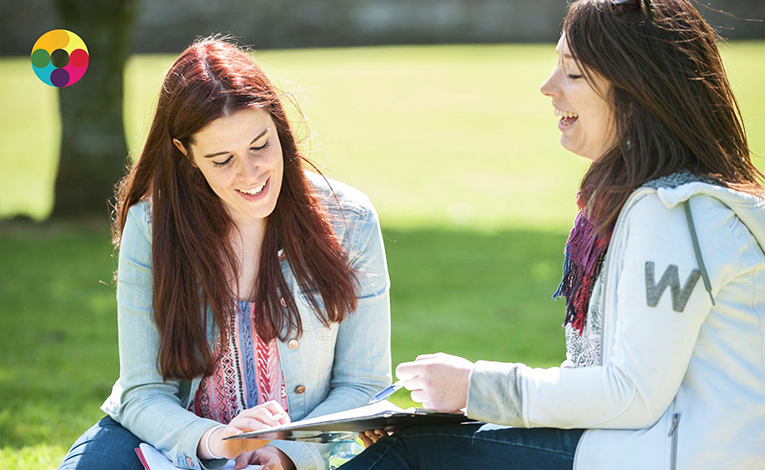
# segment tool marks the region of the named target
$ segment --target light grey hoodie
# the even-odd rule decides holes
[[[526,427],[587,428],[576,451],[575,470],[621,469],[765,469],[765,253],[765,199],[717,186],[696,182],[669,188],[640,188],[631,195],[619,216],[590,306],[602,308],[602,352],[600,365],[578,368],[533,369],[521,364],[478,362],[470,378],[467,409],[469,417],[489,422]],[[690,205],[699,249],[696,253],[684,204]],[[708,277],[711,293],[706,291],[704,277]]]

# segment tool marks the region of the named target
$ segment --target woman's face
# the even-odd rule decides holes
[[[555,115],[561,117],[558,126],[561,131],[561,143],[564,148],[576,154],[594,161],[616,144],[616,134],[613,124],[613,108],[610,101],[611,83],[597,73],[591,73],[595,89],[587,81],[571,55],[564,35],[562,35],[556,48],[558,55],[558,65],[541,87],[541,93],[552,98]]]
[[[209,185],[222,201],[236,224],[241,228],[254,224],[260,224],[273,212],[280,192],[283,175],[283,161],[282,150],[275,125],[269,113],[261,109],[247,108],[217,119],[208,124],[195,134],[190,149],[191,162],[201,171]],[[184,154],[188,154],[179,141],[173,141]]]

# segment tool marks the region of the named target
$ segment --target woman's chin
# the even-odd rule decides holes
[[[596,161],[600,155],[576,145],[564,136],[561,136],[560,142],[563,148],[568,151],[578,156],[592,161]]]

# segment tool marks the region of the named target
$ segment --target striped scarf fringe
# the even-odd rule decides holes
[[[570,325],[581,335],[585,325],[588,308],[594,285],[602,267],[610,238],[597,235],[594,226],[584,214],[584,210],[580,210],[566,244],[562,281],[553,295],[553,300],[562,296],[566,298],[566,318],[563,326]]]

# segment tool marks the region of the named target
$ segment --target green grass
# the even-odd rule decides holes
[[[442,351],[477,359],[525,362],[541,368],[558,364],[563,358],[563,305],[549,300],[559,278],[563,244],[575,211],[573,196],[585,164],[560,148],[550,102],[537,91],[556,61],[553,45],[494,45],[267,51],[257,56],[272,76],[289,78],[283,87],[291,92],[309,120],[301,135],[312,135],[304,146],[329,175],[366,191],[380,212],[392,279],[393,359],[394,365],[423,353]],[[98,408],[117,376],[116,307],[111,279],[115,266],[105,220],[99,225],[0,223],[0,330],[5,334],[0,346],[0,468],[54,469],[73,440],[102,414]],[[58,137],[57,94],[34,77],[26,58],[0,60],[0,217],[24,214],[40,220],[50,212]],[[722,50],[756,153],[765,154],[765,97],[760,82],[765,73],[765,41],[728,45]],[[132,154],[139,153],[159,85],[172,55],[133,57],[126,72],[126,134]],[[393,397],[398,404],[410,405],[403,390]]]
[[[73,440],[103,414],[98,409],[118,374],[115,303],[111,277],[115,266],[107,230],[56,226],[33,226],[14,224],[0,233],[2,260],[0,264],[0,330],[6,333],[0,348],[0,468],[37,469],[54,467]],[[492,234],[429,228],[384,229],[392,283],[393,363],[411,360],[421,353],[443,351],[475,359],[522,361],[538,366],[558,365],[564,353],[561,329],[562,306],[548,299],[556,286],[565,232],[500,231]],[[411,406],[404,390],[393,398],[400,405]]]

